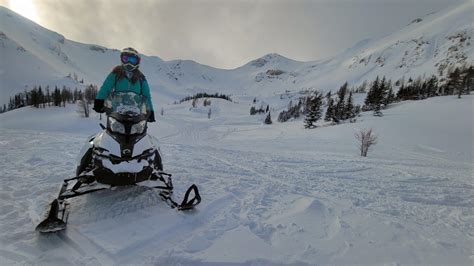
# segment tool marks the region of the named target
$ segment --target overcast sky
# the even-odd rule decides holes
[[[287,0],[195,0],[7,0],[0,0],[0,4],[30,17],[41,25],[64,35],[69,39],[81,42],[98,44],[111,48],[119,49],[130,46],[145,54],[159,56],[165,60],[178,59],[189,59],[219,68],[235,68],[266,54],[275,52],[296,60],[307,61],[325,58],[343,51],[362,39],[382,36],[402,28],[415,18],[455,5],[466,0]]]

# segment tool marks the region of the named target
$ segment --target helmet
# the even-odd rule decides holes
[[[121,52],[120,57],[122,65],[126,70],[131,71],[132,71],[138,68],[141,60],[140,56],[137,50],[133,49],[135,48],[127,47],[129,48],[124,48]]]

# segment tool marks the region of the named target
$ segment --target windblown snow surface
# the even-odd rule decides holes
[[[264,116],[248,116],[250,100],[240,99],[233,102],[212,99],[212,119],[207,119],[207,109],[190,108],[190,102],[174,105],[163,105],[164,113],[148,130],[161,141],[165,170],[173,174],[177,197],[193,182],[199,186],[204,201],[194,211],[180,212],[172,209],[160,199],[154,190],[138,187],[123,187],[91,194],[71,200],[71,211],[67,230],[56,234],[39,234],[33,230],[42,217],[48,204],[57,194],[62,179],[74,175],[76,157],[87,136],[98,131],[98,117],[79,118],[72,104],[62,109],[52,107],[44,109],[24,108],[0,114],[0,264],[105,265],[123,264],[132,265],[349,265],[472,265],[474,257],[473,114],[474,96],[455,97],[449,96],[396,104],[384,112],[383,119],[364,112],[357,122],[304,130],[302,120],[263,126]],[[359,156],[354,134],[357,130],[371,127],[378,136],[378,143],[365,158]]]

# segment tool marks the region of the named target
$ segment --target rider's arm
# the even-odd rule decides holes
[[[146,98],[148,102],[148,105],[150,109],[150,111],[154,111],[153,104],[151,99],[151,95],[149,86],[147,81],[146,78],[143,82],[143,94]]]
[[[99,90],[96,96],[96,100],[97,99],[105,100],[109,94],[113,87],[115,82],[115,75],[114,73],[110,73],[105,80],[103,84]]]

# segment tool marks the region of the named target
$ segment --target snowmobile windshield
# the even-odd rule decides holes
[[[115,92],[106,100],[105,105],[108,114],[114,113],[120,115],[128,116],[130,117],[144,115],[148,113],[149,107],[148,109],[146,98],[142,95],[137,94],[133,92]]]
[[[115,92],[105,102],[105,107],[108,118],[107,119],[107,127],[110,132],[122,135],[143,135],[146,131],[146,124],[149,112],[146,98],[142,95],[137,94],[133,92]]]

